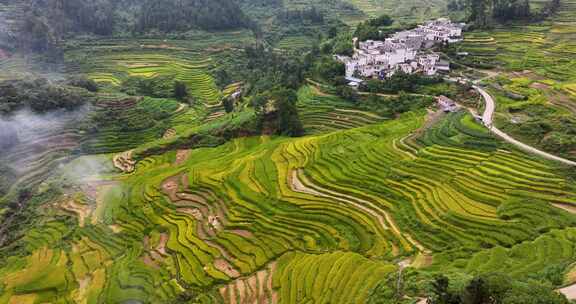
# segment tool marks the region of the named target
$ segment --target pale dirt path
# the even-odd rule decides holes
[[[564,295],[570,300],[575,300],[576,298],[576,284],[575,284],[562,288],[558,289],[559,292]]]
[[[172,113],[175,114],[180,112],[186,108],[186,104],[182,103],[180,103],[179,107]]]
[[[517,147],[526,152],[537,155],[546,159],[555,161],[560,162],[572,166],[576,166],[576,162],[556,156],[546,152],[537,149],[533,147],[523,143],[513,138],[507,134],[497,128],[493,124],[493,116],[496,108],[496,104],[492,96],[489,94],[482,88],[474,84],[473,88],[480,93],[484,100],[486,105],[485,110],[482,116],[483,122],[486,127],[494,134],[509,143]],[[458,81],[453,79],[446,79],[452,81]]]
[[[567,205],[565,204],[553,203],[552,205],[556,207],[564,210],[573,214],[576,214],[576,206]]]
[[[555,161],[571,166],[576,166],[576,162],[542,151],[521,142],[513,138],[507,134],[497,128],[493,126],[489,127],[490,131],[499,137],[508,142],[529,153],[537,155],[542,157],[546,159]]]

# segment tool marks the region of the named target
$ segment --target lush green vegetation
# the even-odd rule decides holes
[[[568,158],[574,158],[574,147],[572,131],[574,123],[572,119],[575,112],[575,94],[571,89],[575,80],[573,71],[574,59],[572,55],[575,49],[573,25],[565,23],[574,16],[574,3],[570,0],[562,2],[556,15],[545,22],[527,25],[516,25],[496,28],[490,31],[477,31],[467,34],[463,44],[457,47],[457,51],[471,53],[458,61],[464,65],[480,68],[502,67],[502,76],[486,81],[490,88],[490,92],[495,95],[499,106],[496,123],[515,137],[548,151],[562,155]]]
[[[254,296],[258,289],[247,289],[272,283],[258,295],[290,303],[301,299],[367,299],[373,289],[395,272],[395,266],[367,258],[393,260],[418,253],[433,258],[428,272],[437,269],[470,272],[501,267],[497,261],[479,268],[473,265],[490,262],[480,256],[500,255],[497,250],[525,250],[536,253],[539,247],[556,239],[574,247],[569,235],[576,218],[549,205],[546,200],[570,205],[576,196],[574,185],[547,164],[532,160],[518,152],[501,150],[501,144],[471,122],[464,113],[453,114],[418,137],[408,136],[423,124],[424,113],[411,112],[396,120],[364,127],[296,139],[263,136],[237,139],[214,148],[198,148],[186,153],[173,151],[140,160],[134,173],[99,187],[96,202],[77,194],[71,201],[54,198],[57,209],[47,209],[43,217],[58,219],[62,212],[72,220],[71,224],[48,229],[46,221],[34,221],[26,236],[14,244],[26,258],[11,257],[2,269],[4,286],[3,302],[25,296],[51,301],[56,298],[97,297],[99,301],[137,299],[144,301],[164,302],[177,298],[223,300]],[[504,255],[519,277],[541,267],[519,268],[529,257],[511,253]],[[574,255],[560,252],[558,259],[543,253],[554,263],[571,263]],[[306,98],[321,100],[327,98],[307,90],[299,99],[306,105]],[[36,284],[39,275],[53,293],[40,292],[42,285]],[[351,251],[356,253],[319,254],[327,251]],[[77,295],[81,286],[87,286],[89,293]],[[423,294],[423,289],[408,292],[413,296]],[[376,119],[366,112],[366,119]],[[205,290],[200,295],[192,290]]]
[[[132,0],[122,1],[101,0],[97,1],[78,1],[61,3],[60,1],[15,1],[9,0],[8,4],[17,4],[21,17],[13,27],[16,33],[14,41],[16,46],[22,50],[37,52],[51,52],[56,53],[62,39],[84,34],[101,36],[172,33],[181,33],[193,30],[227,30],[252,27],[252,23],[233,0],[197,0],[177,1],[173,0],[153,1],[136,1]]]
[[[450,279],[443,276],[436,279],[432,285],[433,295],[430,299],[431,303],[443,304],[487,303],[535,303],[566,304],[570,303],[563,296],[551,291],[544,285],[534,282],[527,283],[515,281],[507,275],[500,273],[493,274],[472,278],[463,289],[451,290]]]
[[[444,94],[469,107],[480,107],[470,86],[453,84],[434,78],[400,74],[386,81],[370,80],[359,92],[346,86],[342,66],[330,57],[350,51],[351,30],[334,20],[342,16],[364,34],[391,27],[390,18],[365,19],[389,13],[396,28],[444,10],[445,1],[430,1],[425,8],[417,1],[330,1],[321,6],[295,0],[278,1],[240,0],[239,7],[256,9],[247,15],[257,21],[256,36],[248,30],[205,32],[201,21],[215,13],[235,9],[231,1],[139,1],[146,11],[140,18],[124,14],[133,1],[74,3],[74,17],[91,8],[95,16],[70,21],[79,32],[97,30],[107,18],[117,18],[109,38],[82,37],[66,40],[63,59],[71,78],[53,83],[27,80],[2,82],[0,100],[7,115],[29,107],[43,115],[34,115],[35,124],[15,125],[16,115],[0,120],[0,303],[350,303],[413,304],[427,297],[431,303],[567,304],[567,300],[553,290],[576,281],[576,177],[573,169],[528,155],[494,137],[466,110],[446,114],[436,110],[433,97]],[[472,55],[460,58],[457,73],[480,73],[465,67],[503,63],[506,74],[483,81],[499,105],[495,123],[525,141],[571,157],[575,137],[572,99],[576,94],[570,54],[573,32],[562,20],[570,19],[576,8],[563,6],[554,22],[469,33],[461,47],[445,49],[447,57],[466,50]],[[118,28],[133,31],[121,21],[137,27],[148,38],[121,37]],[[79,113],[52,119],[52,109],[75,109],[86,104]],[[232,28],[245,23],[242,13],[235,19],[220,20]],[[191,12],[192,3],[206,6]],[[531,69],[534,73],[518,73],[517,69]],[[106,17],[111,8],[123,8]]]
[[[19,110],[31,110],[37,113],[44,113],[57,110],[74,110],[87,103],[91,97],[87,90],[78,90],[74,87],[63,84],[54,84],[50,83],[45,79],[36,79],[32,80],[22,80],[4,81],[0,82],[0,115],[5,115],[13,113]]]

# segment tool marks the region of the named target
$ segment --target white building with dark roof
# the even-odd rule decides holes
[[[383,41],[368,40],[358,43],[358,48],[354,47],[354,53],[352,57],[336,56],[336,59],[346,64],[346,77],[390,77],[399,70],[409,74],[418,72],[428,75],[434,75],[439,71],[449,71],[449,64],[441,60],[439,55],[432,53],[425,54],[421,51],[431,45],[442,43],[453,43],[461,40],[464,24],[455,24],[445,17],[425,23],[414,29],[398,32]],[[358,38],[354,38],[355,47]]]

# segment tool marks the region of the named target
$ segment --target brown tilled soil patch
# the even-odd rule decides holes
[[[156,251],[151,251],[150,254],[153,260],[158,261],[162,261],[164,258],[161,254]]]
[[[161,233],[160,236],[160,240],[158,246],[156,247],[156,251],[163,255],[167,255],[166,250],[166,245],[168,241],[169,235],[166,233]]]
[[[530,88],[533,88],[541,90],[546,90],[550,89],[550,86],[546,84],[539,82],[535,82],[529,85]]]
[[[178,193],[178,198],[182,199],[183,200],[189,201],[193,203],[197,203],[202,205],[206,205],[207,203],[207,201],[202,197],[198,195],[189,193]]]
[[[196,231],[197,235],[200,239],[205,240],[210,236],[211,237],[214,235],[208,232],[210,232],[209,229],[206,229],[205,225],[199,224],[198,226],[197,224]]]
[[[178,208],[177,211],[180,212],[190,215],[199,221],[203,220],[203,216],[200,210],[196,208]]]
[[[115,167],[125,173],[130,173],[134,171],[135,169],[136,163],[137,162],[132,159],[133,151],[134,150],[130,150],[116,155],[113,157],[113,161],[114,167]]]
[[[246,298],[246,294],[247,290],[246,285],[244,280],[236,280],[236,284],[235,284],[239,297],[239,302],[243,304],[243,303],[247,303],[245,302]]]
[[[559,292],[566,296],[567,299],[572,300],[576,299],[576,284],[574,284],[557,290],[559,291]]]
[[[511,71],[510,76],[517,78],[520,77],[524,77],[533,80],[538,81],[545,80],[545,78],[537,74],[532,71],[528,70],[524,70],[520,72],[512,72]]]
[[[257,275],[258,285],[258,289],[256,293],[258,297],[257,299],[258,303],[268,303],[268,297],[265,290],[264,285],[265,282],[267,277],[267,271],[263,270],[257,272],[256,277]]]
[[[187,173],[183,173],[181,178],[181,182],[183,189],[189,189],[189,182],[188,175]]]
[[[80,227],[84,227],[87,219],[91,216],[93,210],[89,205],[85,205],[77,203],[77,202],[72,199],[67,199],[61,203],[61,208],[66,211],[74,213],[78,216],[79,224]]]
[[[230,232],[241,236],[247,238],[253,238],[254,236],[250,231],[237,229],[235,230],[231,230]]]
[[[266,268],[246,277],[239,278],[225,286],[220,288],[219,291],[226,303],[256,304],[257,303],[278,303],[278,294],[272,288],[272,279],[274,272],[276,269],[276,262],[271,262]]]
[[[142,258],[142,260],[146,265],[151,267],[154,268],[158,269],[159,267],[148,254],[145,254]]]
[[[237,270],[232,267],[229,262],[223,259],[218,259],[214,261],[214,264],[215,268],[226,274],[228,276],[232,278],[236,278],[240,276],[240,274]]]
[[[172,177],[168,178],[163,182],[161,187],[163,192],[168,196],[171,201],[175,201],[179,200],[177,195],[179,188],[179,183],[180,175],[177,175]]]
[[[184,164],[189,157],[191,153],[191,150],[187,149],[188,150],[179,150],[177,151],[175,164],[178,165]]]
[[[571,113],[576,114],[576,100],[572,99],[567,95],[563,93],[554,91],[550,91],[549,95],[548,93],[549,101],[553,104],[566,109],[571,112]]]

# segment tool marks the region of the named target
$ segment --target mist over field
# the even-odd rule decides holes
[[[92,107],[89,105],[85,105],[72,111],[64,110],[60,110],[43,113],[35,113],[29,109],[23,109],[9,115],[0,116],[0,156],[17,151],[18,157],[18,161],[14,163],[6,163],[16,171],[22,171],[18,166],[20,160],[25,160],[38,154],[58,147],[58,145],[63,143],[53,139],[58,137],[63,131],[70,129],[72,123],[78,123],[86,118]],[[25,149],[18,149],[24,145]]]

